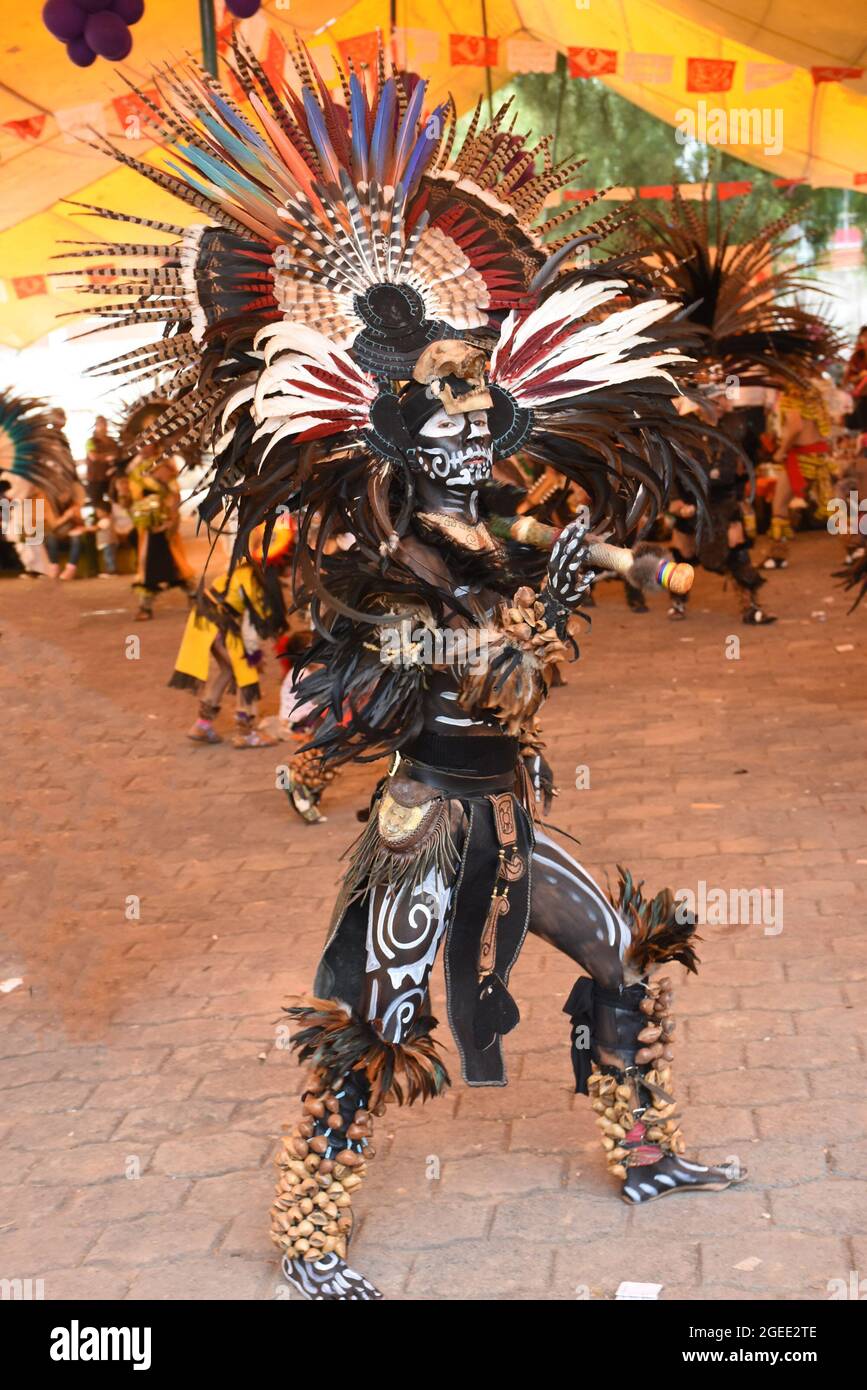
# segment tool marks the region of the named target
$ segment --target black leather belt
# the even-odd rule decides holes
[[[516,776],[514,765],[509,771],[484,775],[478,775],[457,771],[450,771],[401,756],[397,770],[398,774],[458,797],[486,796],[492,794],[514,791]]]
[[[452,773],[466,774],[471,777],[514,773],[519,757],[519,740],[503,734],[479,735],[442,735],[429,731],[424,731],[400,749],[401,756],[425,765]]]

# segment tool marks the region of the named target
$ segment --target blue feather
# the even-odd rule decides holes
[[[368,181],[367,101],[364,91],[354,71],[350,75],[350,107],[352,131],[352,154],[353,172],[356,183]]]
[[[229,155],[233,156],[235,161],[252,172],[261,171],[265,173],[264,163],[257,154],[250,150],[249,146],[223,126],[214,118],[203,112],[200,118],[214,136],[218,144],[223,146]]]
[[[171,161],[166,161],[166,167],[179,174],[182,179],[191,186],[196,189],[212,202],[214,201],[214,189],[202,183],[197,179],[193,175],[187,168],[180,166]]]
[[[382,89],[371,142],[372,162],[371,179],[381,185],[392,181],[386,174],[393,147],[394,131],[394,115],[396,107],[396,95],[394,78],[389,78]]]
[[[311,137],[323,166],[323,172],[333,183],[338,183],[340,166],[329,137],[322,112],[312,92],[305,86],[301,91]]]
[[[255,130],[254,128],[236,114],[230,106],[215,92],[211,92],[211,98],[226,123],[230,125],[241,135],[243,139],[262,149],[268,149],[267,144]]]
[[[413,137],[416,130],[426,90],[426,83],[419,80],[414,90],[397,133],[395,148],[393,182],[396,186],[401,180]]]
[[[409,157],[402,180],[408,198],[412,195],[418,182],[438,147],[439,142],[438,135],[433,133],[440,130],[440,122],[447,109],[447,103],[443,103],[435,109],[424,126]]]
[[[263,190],[244,175],[195,147],[179,143],[176,149],[187,159],[219,189],[245,189],[259,202],[263,201]]]

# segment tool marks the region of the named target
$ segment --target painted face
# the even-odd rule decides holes
[[[428,477],[450,489],[473,488],[491,476],[492,465],[492,442],[486,409],[451,415],[441,408],[420,429],[416,440],[418,465]]]

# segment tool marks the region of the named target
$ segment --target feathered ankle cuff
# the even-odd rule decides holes
[[[403,1042],[395,1044],[384,1041],[369,1022],[354,1017],[346,1006],[337,1001],[310,998],[285,1010],[291,1019],[301,1026],[291,1039],[291,1045],[302,1062],[310,1062],[332,1088],[352,1072],[363,1072],[370,1088],[370,1108],[375,1111],[389,1101],[408,1105],[437,1096],[450,1084],[450,1079],[437,1051],[439,1044],[430,1036],[438,1021],[430,1016],[420,1016],[413,1023]]]
[[[695,917],[677,904],[670,889],[664,889],[648,901],[642,894],[643,882],[636,883],[629,871],[619,866],[619,894],[616,900],[612,899],[613,906],[629,927],[632,939],[624,954],[624,983],[627,987],[644,981],[654,968],[674,962],[680,963],[692,973],[696,973],[699,962],[693,943],[697,941]]]

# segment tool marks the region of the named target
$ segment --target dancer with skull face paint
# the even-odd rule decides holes
[[[485,125],[479,108],[457,153],[451,102],[424,116],[425,83],[403,72],[341,73],[346,109],[331,97],[301,46],[294,57],[302,93],[279,93],[237,36],[233,64],[255,114],[255,129],[211,78],[190,64],[162,76],[158,124],[178,175],[116,156],[207,214],[212,223],[179,234],[157,270],[129,268],[129,247],[101,247],[100,293],[120,290],[177,325],[178,332],[120,359],[116,371],[176,368],[176,398],[153,433],[174,443],[214,425],[215,467],[202,515],[237,514],[239,557],[256,527],[288,507],[299,521],[293,585],[317,632],[295,684],[320,723],[310,746],[326,766],[391,757],[345,875],[311,997],[290,1007],[296,1050],[311,1067],[299,1122],[283,1142],[271,1228],[288,1280],[313,1300],[364,1301],[382,1296],[347,1260],[355,1196],[373,1156],[373,1120],[387,1104],[428,1099],[450,1084],[434,1043],[427,988],[437,955],[444,957],[448,1016],[468,1085],[505,1085],[502,1039],[520,1020],[508,981],[528,929],[567,954],[584,972],[568,1001],[577,1089],[593,1096],[609,1165],[626,1201],[638,1204],[685,1188],[725,1188],[730,1172],[685,1162],[670,1084],[670,987],[649,972],[669,960],[694,968],[693,924],[677,920],[670,892],[648,900],[627,872],[612,902],[577,862],[534,824],[521,750],[539,746],[535,721],[558,664],[577,655],[576,635],[594,567],[615,555],[602,539],[632,540],[640,517],[650,526],[675,482],[703,507],[705,478],[698,456],[708,437],[672,405],[689,362],[687,329],[630,253],[588,262],[618,220],[607,215],[575,236],[550,237],[572,211],[539,224],[548,195],[571,180],[579,163],[551,164],[548,138],[532,149],[507,121],[508,103]],[[489,516],[491,465],[523,450],[534,468],[554,467],[588,494],[592,529],[568,525],[546,551],[512,539],[514,518]],[[327,554],[329,539],[350,530],[353,550]]]

